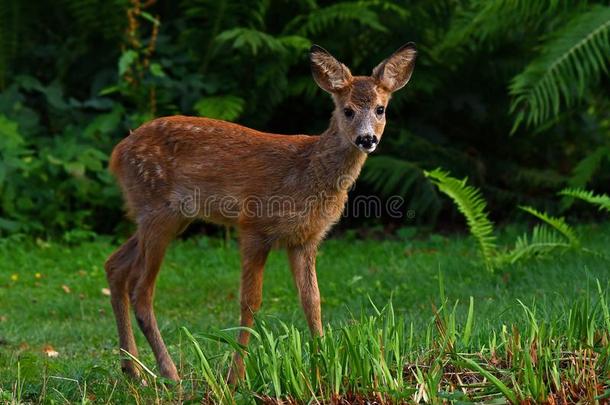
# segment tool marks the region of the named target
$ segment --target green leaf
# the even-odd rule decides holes
[[[470,342],[470,339],[472,334],[474,319],[474,299],[471,295],[469,301],[469,306],[466,323],[464,327],[462,338],[462,343],[467,346]]]
[[[73,176],[76,177],[83,177],[85,173],[85,167],[83,163],[79,162],[69,162],[64,164],[64,169]]]
[[[115,93],[119,91],[120,89],[120,87],[116,85],[112,85],[104,88],[99,91],[98,95],[102,96]]]
[[[21,224],[17,221],[11,220],[4,218],[0,217],[0,230],[4,230],[8,232],[14,232],[18,231],[21,226]]]
[[[211,96],[202,98],[196,103],[194,107],[198,114],[206,117],[230,121],[236,120],[242,114],[245,103],[245,100],[237,96],[229,95],[223,96]]]
[[[95,117],[91,123],[89,123],[85,129],[83,134],[85,138],[93,138],[100,134],[110,134],[118,129],[125,109],[120,105],[116,105],[114,109],[110,112],[105,114],[101,114]]]
[[[47,159],[51,164],[56,165],[61,165],[65,162],[59,158],[58,158],[51,154],[47,154]]]
[[[155,62],[150,64],[150,68],[149,69],[152,75],[156,77],[165,77],[166,75],[161,65],[160,64]]]
[[[155,25],[160,25],[160,20],[154,17],[149,13],[145,11],[140,11],[140,15],[146,20],[147,20]]]
[[[17,122],[11,120],[4,115],[0,114],[0,153],[4,153],[7,151],[13,151],[21,147],[25,144],[25,141],[21,135],[18,130],[18,126]]]
[[[118,62],[118,66],[119,76],[123,76],[127,71],[132,64],[138,59],[138,55],[136,51],[132,50],[128,50],[123,52]]]
[[[222,378],[219,379],[215,374],[213,369],[196,339],[187,328],[183,327],[181,329],[191,343],[199,360],[200,371],[214,396],[215,396],[218,403],[235,403],[235,401],[228,385]]]

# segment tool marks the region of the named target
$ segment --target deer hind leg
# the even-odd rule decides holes
[[[252,327],[254,320],[254,315],[259,309],[262,303],[263,270],[271,247],[264,237],[241,230],[240,241],[240,247],[242,259],[242,268],[240,294],[240,300],[241,318],[240,325],[243,327]],[[229,374],[229,383],[234,384],[240,379],[244,377],[245,369],[242,355],[236,351],[234,358],[232,367]],[[239,333],[238,338],[238,342],[242,345],[247,346],[251,334],[246,330],[241,329]]]
[[[140,243],[141,265],[137,277],[133,283],[131,291],[131,299],[138,324],[150,345],[155,356],[159,370],[162,376],[175,381],[179,380],[178,373],[161,336],[153,309],[153,301],[156,279],[167,248],[170,242],[183,227],[183,223],[175,218],[167,216],[161,216],[152,220],[144,221],[139,225],[138,232]]]
[[[128,295],[129,285],[129,279],[136,263],[139,253],[137,236],[133,235],[109,257],[105,264],[106,273],[111,293],[111,303],[115,317],[118,331],[120,348],[137,357],[138,353],[134,338],[129,311],[129,299]],[[121,359],[121,368],[127,374],[135,378],[139,377],[139,371],[134,363],[130,360],[126,359]]]
[[[295,246],[288,248],[289,259],[293,275],[300,299],[310,331],[315,336],[321,336],[323,332],[321,319],[320,296],[317,280],[316,265],[317,245],[304,245],[302,246]]]

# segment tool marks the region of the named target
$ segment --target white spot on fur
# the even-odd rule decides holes
[[[162,179],[166,178],[165,177],[163,170],[159,164],[156,164],[155,167],[155,171],[158,177]]]

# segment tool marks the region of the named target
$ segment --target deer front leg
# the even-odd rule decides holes
[[[270,250],[270,247],[263,237],[241,230],[240,241],[240,247],[242,259],[242,268],[240,297],[241,319],[240,326],[251,328],[254,321],[254,315],[260,308],[262,301],[263,274],[264,266]],[[240,379],[244,378],[245,370],[242,354],[237,351],[234,356],[233,364],[229,373],[228,383],[234,384]],[[245,347],[248,344],[251,333],[243,329],[239,331],[238,342]]]
[[[316,262],[317,249],[317,245],[307,245],[295,246],[288,249],[289,258],[293,275],[303,309],[312,335],[319,336],[323,334],[321,318],[320,297],[315,266]]]

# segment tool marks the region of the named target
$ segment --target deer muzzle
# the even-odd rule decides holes
[[[365,153],[369,153],[373,152],[376,148],[378,144],[378,140],[377,136],[368,134],[366,135],[358,135],[355,140],[355,145]]]

